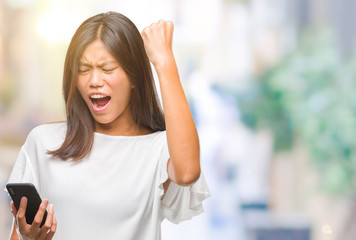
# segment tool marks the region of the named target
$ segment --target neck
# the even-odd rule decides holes
[[[96,123],[95,126],[95,131],[99,133],[102,133],[107,135],[120,136],[133,136],[138,135],[139,130],[139,126],[135,123],[133,122],[129,124],[123,124],[118,127],[111,126],[113,125],[111,124],[106,124]]]

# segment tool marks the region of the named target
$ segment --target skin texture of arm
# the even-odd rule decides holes
[[[145,48],[149,58],[157,72],[159,80],[165,117],[167,137],[168,147],[170,155],[170,159],[167,166],[168,170],[169,179],[182,186],[188,186],[195,182],[200,177],[199,140],[195,124],[191,113],[180,81],[178,72],[172,49],[173,22],[160,20],[158,23],[154,23],[143,30],[142,35],[145,44]]]
[[[14,224],[14,225],[11,236],[10,240],[19,240],[19,238],[16,231],[16,224]]]

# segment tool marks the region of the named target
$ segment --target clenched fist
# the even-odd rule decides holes
[[[142,32],[142,36],[144,43],[145,49],[149,59],[156,68],[161,65],[164,65],[167,61],[171,61],[173,59],[172,44],[172,38],[174,26],[171,21],[165,21],[161,20],[156,23],[151,24],[149,27],[144,28]]]

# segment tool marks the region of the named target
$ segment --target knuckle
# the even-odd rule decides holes
[[[36,219],[32,222],[37,225],[41,224],[42,221],[38,219]]]
[[[54,234],[56,231],[57,227],[55,227],[57,226],[53,227],[50,229],[50,233]]]
[[[49,223],[45,223],[43,226],[43,228],[49,230],[51,228],[51,224]]]
[[[149,34],[150,29],[147,27],[145,28],[144,28],[142,32],[143,32],[144,36],[145,35]]]

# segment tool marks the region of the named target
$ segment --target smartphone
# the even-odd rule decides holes
[[[37,212],[42,201],[41,198],[34,185],[30,183],[7,183],[6,187],[14,203],[17,210],[19,209],[20,203],[22,197],[26,197],[28,200],[25,216],[26,218],[26,222],[31,225]],[[47,211],[45,211],[43,219],[41,225],[40,223],[40,227],[42,227],[46,220],[47,215]]]

